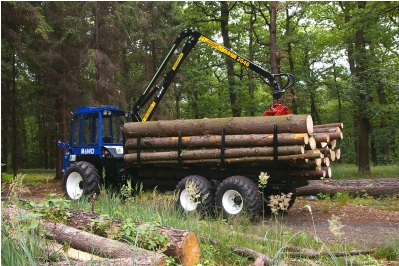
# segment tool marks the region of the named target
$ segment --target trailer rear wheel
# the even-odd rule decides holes
[[[256,184],[250,179],[246,177],[242,176],[231,176],[223,181],[219,186],[216,193],[215,199],[217,208],[222,211],[223,217],[230,218],[240,215],[244,212],[246,212],[250,218],[256,217],[260,212],[262,204],[262,199],[261,194],[258,189]]]
[[[177,196],[177,208],[181,210],[189,212],[196,211],[202,214],[206,214],[211,212],[213,208],[214,202],[214,194],[211,189],[210,183],[205,177],[195,175],[191,175],[184,178],[177,184],[175,192]]]
[[[90,163],[81,161],[70,165],[63,177],[62,186],[63,191],[65,195],[68,199],[77,200],[82,197],[91,198],[95,192],[98,196],[100,193],[100,188],[101,178],[96,168]]]

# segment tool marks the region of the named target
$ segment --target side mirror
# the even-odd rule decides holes
[[[64,142],[58,141],[57,144],[59,148],[61,148],[65,147],[65,143]]]

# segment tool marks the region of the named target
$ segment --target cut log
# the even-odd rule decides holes
[[[335,132],[333,133],[328,133],[328,134],[330,138],[330,140],[339,140],[343,139],[343,133],[341,132]]]
[[[329,157],[325,157],[324,159],[323,157],[323,161],[322,165],[328,167],[330,166],[330,158]]]
[[[333,151],[335,151],[335,156],[336,160],[339,160],[341,156],[341,149],[337,149]]]
[[[305,145],[306,150],[312,150],[316,149],[317,145],[317,144],[316,140],[312,137],[309,137],[309,140],[307,145]]]
[[[322,167],[321,170],[322,170],[326,173],[325,178],[332,178],[332,171],[330,167]]]
[[[324,155],[327,157],[333,162],[336,160],[336,152],[334,150],[330,149],[329,148],[329,152]]]
[[[213,164],[217,165],[222,163],[221,159],[199,159],[197,160],[183,160],[180,162],[177,160],[172,160],[150,161],[143,161],[139,163],[143,164],[169,165],[192,164]],[[224,163],[227,164],[254,163],[262,164],[266,162],[270,162],[275,160],[274,156],[260,156],[256,157],[250,157],[228,158],[224,159]],[[309,154],[306,150],[304,154],[289,155],[285,155],[277,156],[277,160],[282,161],[298,160],[319,158],[323,158],[324,155],[317,151],[312,151]],[[125,157],[125,162],[130,162],[135,159],[130,157],[128,153]]]
[[[314,138],[316,142],[329,142],[330,140],[330,135],[327,133],[315,133],[313,134],[313,138]]]
[[[41,248],[45,250],[47,254],[52,254],[56,255],[60,258],[68,258],[74,260],[88,262],[98,261],[99,262],[105,260],[105,258],[93,255],[93,254],[79,250],[70,247],[66,247],[53,241],[48,241],[45,246],[44,243],[40,243]]]
[[[399,194],[399,178],[384,178],[382,179],[376,179],[354,180],[328,180],[328,182],[324,181],[313,180],[309,182],[309,185],[301,187],[296,190],[298,196],[318,195],[318,193],[322,193],[328,195],[334,195],[339,192],[342,193],[347,193],[350,195],[359,195],[366,194],[370,196],[377,197],[384,195],[394,195]]]
[[[311,169],[317,169],[317,167],[321,167],[322,163],[322,161],[326,158],[317,158],[315,159],[310,160],[308,159],[302,160],[298,160],[287,163],[291,166],[290,167],[302,168]]]
[[[176,120],[149,121],[144,123],[135,122],[131,123],[124,123],[123,132],[127,137],[176,137],[180,131],[182,136],[217,135],[221,135],[224,129],[226,135],[262,134],[273,134],[275,124],[277,128],[278,133],[304,133],[313,134],[313,121],[310,115],[286,115],[284,116],[271,116],[249,117],[242,117],[202,119]]]
[[[115,258],[121,258],[134,257],[134,265],[166,265],[166,257],[161,254],[143,249],[114,240],[95,235],[66,225],[46,221],[42,220],[38,227],[40,227],[50,234],[47,235],[48,238],[55,240],[60,243],[68,243],[73,248],[87,252],[96,254],[102,257]],[[5,219],[12,219],[17,217],[21,214],[27,212],[15,206],[13,206],[6,209],[3,214]]]
[[[167,246],[161,251],[166,255],[175,257],[179,259],[183,265],[194,265],[200,261],[200,247],[199,242],[195,233],[191,231],[162,226],[154,226],[153,229],[157,231],[162,235],[165,234],[168,238],[169,241]],[[97,234],[105,234],[104,230],[98,230],[98,228],[103,228],[105,224],[111,227],[119,228],[124,220],[122,219],[113,219],[105,217],[95,213],[90,213],[78,210],[68,210],[72,214],[68,220],[68,225],[85,230],[92,230]],[[150,228],[149,224],[134,223],[138,227],[145,227]]]
[[[322,179],[326,177],[326,172],[323,170],[294,170],[292,171],[291,171],[290,175],[293,177],[305,178],[310,180],[315,179]]]
[[[272,146],[274,143],[273,134],[251,134],[247,135],[225,135],[225,147],[266,146]],[[183,148],[188,147],[221,147],[222,143],[222,137],[219,135],[205,135],[201,136],[183,136],[181,139],[181,144]],[[170,148],[177,147],[179,143],[179,138],[176,136],[172,137],[151,137],[141,138],[140,143],[140,148],[143,149]],[[277,135],[277,141],[279,146],[298,145],[308,144],[309,136],[307,133],[282,133]],[[125,145],[125,149],[137,149],[137,138],[127,138]]]
[[[343,129],[343,123],[332,123],[328,124],[324,124],[318,125],[314,125],[314,128],[328,128],[337,127],[341,129]]]
[[[128,154],[124,156],[124,160],[129,163],[138,161],[138,157],[142,161],[149,161],[172,160],[179,160],[179,155],[178,151],[171,151],[167,152],[161,151],[155,151],[153,152],[141,152],[140,154],[134,153]],[[224,150],[224,158],[253,157],[266,156],[274,156],[274,147],[256,147],[254,148],[230,148]],[[183,150],[180,155],[181,159],[186,160],[215,159],[220,159],[222,155],[220,149],[204,149],[202,150]],[[291,146],[278,146],[277,151],[278,155],[283,155],[304,154],[304,146],[298,145]]]
[[[314,128],[314,133],[330,133],[341,132],[341,129],[338,127],[326,127],[320,128],[320,127],[318,128]]]
[[[317,142],[317,143],[316,147],[319,148],[323,148],[328,147],[328,142]]]

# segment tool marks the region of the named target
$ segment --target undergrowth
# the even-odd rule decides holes
[[[286,230],[284,223],[284,212],[276,212],[269,216],[259,217],[258,221],[254,221],[244,215],[228,220],[213,216],[203,217],[196,213],[184,213],[174,208],[176,200],[174,193],[161,193],[155,189],[151,191],[143,191],[141,187],[135,188],[137,192],[134,196],[128,188],[122,197],[118,194],[102,189],[101,196],[94,202],[94,211],[105,217],[122,218],[125,222],[124,226],[118,231],[111,231],[107,224],[97,221],[104,226],[101,230],[117,239],[129,240],[134,245],[139,237],[148,236],[144,246],[155,250],[168,243],[163,235],[150,234],[144,230],[140,232],[132,226],[137,222],[150,224],[149,231],[152,226],[166,226],[185,229],[194,231],[201,239],[201,261],[199,265],[246,265],[253,263],[253,259],[233,253],[231,246],[245,247],[266,254],[272,259],[291,265],[381,265],[381,261],[389,260],[394,261],[399,259],[399,232],[382,245],[378,246],[372,255],[367,255],[336,257],[333,252],[345,252],[360,248],[355,244],[347,243],[342,236],[342,229],[345,225],[341,223],[338,217],[334,216],[328,221],[330,225],[330,231],[342,240],[335,243],[326,243],[319,239],[317,235],[319,229],[313,225],[313,234],[295,233]],[[41,213],[34,217],[21,217],[17,220],[2,222],[2,259],[3,265],[37,265],[53,259],[50,254],[43,251],[43,242],[37,221],[43,217],[59,222],[67,220],[70,214],[65,210],[69,208],[84,210],[91,213],[93,203],[83,199],[74,202],[70,202],[51,195],[46,201],[39,203],[30,203],[24,206]],[[317,199],[330,204],[356,204],[385,205],[397,205],[397,196],[380,199],[374,199],[366,196],[358,197],[352,197],[345,194],[338,194],[333,197],[320,194]],[[309,259],[304,257],[290,258],[287,248],[291,246],[299,247],[329,254],[317,259]],[[18,203],[18,194],[24,189],[23,182],[18,181],[12,187],[14,191],[10,192],[11,198],[9,202]],[[284,206],[288,201],[284,198],[276,198],[276,206]],[[179,265],[179,261],[169,258],[168,265]],[[2,202],[2,211],[6,208],[8,203]],[[312,216],[312,210],[310,206],[305,207]],[[327,206],[325,212],[330,211]]]

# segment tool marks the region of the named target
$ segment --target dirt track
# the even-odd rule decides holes
[[[297,232],[303,231],[312,236],[317,235],[324,243],[341,241],[342,243],[344,240],[349,243],[357,243],[361,246],[368,247],[378,245],[388,241],[394,240],[399,241],[399,211],[389,211],[377,209],[370,206],[353,206],[348,204],[343,206],[337,206],[338,203],[332,202],[327,212],[323,209],[321,201],[310,201],[303,197],[297,200],[293,207],[290,209],[283,219],[284,224],[287,229]],[[332,220],[333,215],[339,217],[339,221],[343,226],[341,230],[344,234],[340,237],[336,237],[329,229],[330,225],[328,220]],[[309,211],[305,205],[309,205],[312,210],[312,214]],[[313,228],[312,215],[313,216],[315,226]]]

